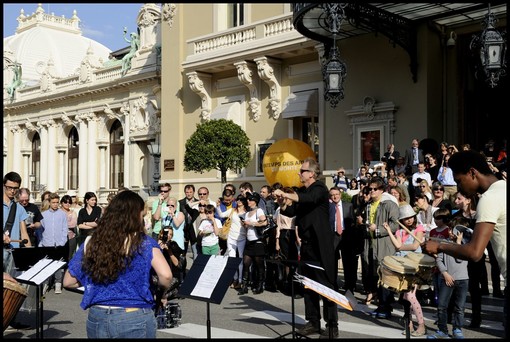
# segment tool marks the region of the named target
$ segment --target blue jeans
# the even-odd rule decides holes
[[[125,308],[104,308],[96,306],[91,306],[89,310],[86,328],[88,338],[156,338],[157,322],[154,311],[148,308],[141,308],[127,313]]]
[[[448,306],[451,298],[453,295],[453,304],[452,325],[453,329],[462,329],[464,322],[464,313],[469,281],[468,279],[460,280],[455,280],[454,286],[452,287],[447,286],[442,276],[439,280],[438,308],[437,306],[438,314],[438,329],[446,333],[448,332],[447,322],[448,320]]]

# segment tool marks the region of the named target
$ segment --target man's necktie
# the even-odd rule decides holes
[[[340,235],[342,234],[343,230],[341,218],[340,214],[340,210],[338,205],[336,205],[336,232]]]

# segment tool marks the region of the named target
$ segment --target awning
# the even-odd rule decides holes
[[[302,117],[318,117],[318,89],[313,89],[315,90],[310,90],[291,93],[287,98],[284,104],[284,107],[282,111],[282,118],[287,119],[297,118]]]
[[[240,102],[231,102],[229,103],[221,104],[214,109],[211,115],[210,119],[223,119],[232,120],[235,124],[241,125]]]

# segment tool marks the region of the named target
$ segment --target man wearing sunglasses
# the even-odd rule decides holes
[[[399,227],[398,223],[399,211],[398,204],[390,198],[394,196],[388,196],[384,195],[384,190],[385,184],[382,178],[378,177],[373,177],[368,184],[371,201],[367,208],[368,227],[369,233],[372,237],[373,257],[374,268],[377,269],[385,257],[394,254],[396,250],[388,233],[382,224],[387,223],[390,227],[392,232],[395,233]],[[393,297],[393,293],[381,284],[378,287],[378,293],[379,303],[377,309],[371,313],[374,318],[390,318],[392,310],[391,304]]]
[[[299,265],[300,274],[323,285],[336,291],[338,290],[337,279],[338,270],[335,249],[335,233],[330,229],[329,220],[329,190],[323,182],[317,179],[320,173],[320,166],[314,158],[306,158],[299,171],[300,182],[305,186],[295,193],[288,193],[278,189],[273,192],[278,199],[290,199],[296,203],[296,224],[300,241],[300,259],[303,263]],[[308,322],[298,330],[298,334],[306,336],[314,334],[321,334],[320,338],[338,338],[338,319],[337,304],[313,291],[307,288],[304,292],[305,318]],[[321,298],[323,303],[323,315],[327,329],[321,332],[321,321],[320,302]],[[321,268],[307,266],[316,265]]]
[[[159,190],[160,190],[157,201],[153,201],[152,206],[152,212],[153,218],[155,222],[152,234],[152,237],[157,241],[159,233],[162,227],[162,220],[167,216],[169,211],[168,204],[169,194],[173,187],[168,183],[164,183],[166,184],[161,185]]]

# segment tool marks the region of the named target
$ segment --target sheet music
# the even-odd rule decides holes
[[[304,276],[297,275],[299,280],[302,282],[305,287],[310,289],[327,298],[345,308],[351,311],[353,311],[351,304],[347,297],[338,292],[319,283]]]
[[[199,297],[210,298],[212,293],[222,274],[227,264],[228,256],[212,255],[209,259],[192,292],[191,291],[191,295]]]
[[[16,279],[29,281],[39,285],[51,276],[62,267],[67,263],[64,261],[60,261],[43,258],[31,268],[21,275]]]
[[[52,262],[52,260],[47,258],[42,258],[44,259],[39,260],[35,265],[31,267],[26,271],[19,276],[18,275],[17,279],[29,281],[33,277],[38,273],[46,266]]]

